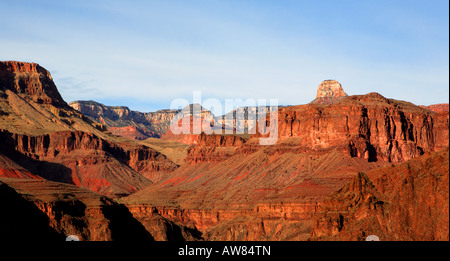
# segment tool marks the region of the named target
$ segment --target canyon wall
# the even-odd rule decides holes
[[[317,208],[317,204],[293,203],[276,203],[272,204],[259,204],[253,208],[249,209],[241,206],[232,206],[228,209],[182,209],[164,206],[159,207],[145,204],[126,205],[135,218],[145,224],[148,216],[159,215],[183,226],[189,227],[193,231],[199,231],[203,240],[222,241],[230,241],[293,240],[306,240],[312,227],[311,219],[314,213]],[[293,229],[302,227],[302,229]]]
[[[339,101],[347,95],[338,81],[334,80],[326,80],[322,82],[321,83],[317,89],[317,93],[316,98],[310,103],[317,104],[324,104],[328,105]]]
[[[363,240],[370,235],[376,235],[383,241],[397,240],[412,241],[449,241],[449,210],[448,206],[449,198],[449,151],[448,147],[437,152],[425,155],[398,165],[393,165],[358,174],[349,183],[339,190],[331,194],[321,205],[318,211],[314,228],[311,235],[313,240]]]
[[[299,145],[313,150],[317,150],[341,147],[350,155],[372,161],[402,162],[421,155],[426,152],[436,151],[446,146],[449,140],[448,131],[448,113],[437,113],[423,109],[410,103],[386,98],[376,93],[372,93],[365,95],[348,96],[337,102],[327,106],[313,104],[279,108],[278,113],[278,136],[279,142],[291,138],[296,138]],[[254,137],[261,137],[257,133]],[[266,124],[263,120],[260,124]],[[265,121],[269,121],[267,117]]]
[[[171,119],[180,111],[178,110],[161,110],[154,112],[143,113],[141,112],[131,110],[127,107],[123,106],[108,106],[92,101],[75,101],[68,104],[73,108],[85,115],[90,117],[96,121],[106,125],[108,129],[114,134],[140,140],[152,137],[156,137],[158,138],[165,134],[169,128]]]
[[[0,155],[3,163],[0,167],[0,172],[3,177],[39,177],[55,181],[73,184],[113,197],[128,195],[150,184],[154,175],[160,176],[172,171],[179,166],[157,151],[134,141],[112,135],[106,131],[105,126],[80,113],[65,103],[53,82],[50,73],[36,63],[10,62],[0,62],[0,139]]]
[[[272,146],[259,146],[257,140],[262,137],[268,137],[256,132],[248,142],[244,139],[236,135],[212,135],[211,144],[205,142],[208,136],[187,135],[194,140],[185,161],[193,163],[221,161],[234,154],[247,154],[261,150],[271,153],[300,152],[310,152],[319,153],[336,149],[352,157],[358,157],[370,162],[403,162],[429,152],[436,151],[448,145],[449,139],[449,113],[438,113],[418,107],[410,103],[386,98],[376,93],[371,93],[366,95],[350,96],[345,96],[340,100],[329,105],[311,104],[279,108],[277,123],[278,139],[276,144]],[[222,146],[216,139],[227,139],[232,143],[233,136],[241,140],[238,145]],[[257,124],[267,124],[270,131],[276,125],[269,120],[269,114]]]
[[[438,113],[448,113],[449,111],[449,103],[443,103],[439,104],[435,104],[426,106],[422,105],[418,105],[421,107]]]
[[[195,145],[191,146],[187,149],[187,156],[185,160],[187,163],[210,162],[217,162],[222,161],[228,158],[236,153],[237,148],[241,146],[246,142],[245,139],[235,135],[226,135],[212,134],[208,135],[204,133],[200,134],[201,135],[196,135],[197,139]]]
[[[55,85],[49,72],[37,64],[35,63],[30,63],[10,61],[0,61],[0,88],[4,89],[8,89],[20,95],[24,95],[30,97],[34,102],[42,104],[50,104],[56,106],[67,106],[67,105],[59,93]]]
[[[25,167],[31,172],[50,180],[75,184],[109,196],[118,195],[124,195],[135,192],[152,183],[143,176],[150,176],[156,172],[171,172],[179,166],[177,165],[158,152],[148,147],[141,145],[134,145],[123,143],[114,143],[100,138],[93,134],[78,131],[72,132],[66,131],[37,136],[10,133],[5,130],[0,130],[0,137],[2,141],[0,151]]]

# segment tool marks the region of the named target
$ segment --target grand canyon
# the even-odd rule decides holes
[[[399,99],[387,98],[376,92],[360,95],[347,94],[338,81],[318,79],[317,95],[308,104],[277,107],[277,122],[277,142],[272,145],[260,145],[259,140],[265,134],[249,132],[237,133],[236,122],[248,123],[248,118],[233,118],[231,123],[205,109],[196,116],[190,105],[182,110],[163,109],[146,113],[132,110],[124,106],[109,106],[93,101],[75,101],[67,103],[60,94],[49,71],[34,62],[2,61],[0,65],[0,215],[1,236],[20,239],[20,233],[38,233],[46,240],[63,240],[70,235],[77,235],[81,241],[121,241],[128,240],[191,241],[359,241],[376,234],[382,241],[449,241],[449,104],[418,105]],[[223,130],[231,128],[232,133],[173,134],[170,128],[172,119],[180,112],[192,122],[196,118],[211,117]],[[235,109],[246,113],[263,108],[245,107]],[[258,120],[258,124],[265,124],[270,120],[268,116]]]

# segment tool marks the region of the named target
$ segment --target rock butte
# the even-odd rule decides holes
[[[333,103],[342,99],[343,97],[348,96],[343,89],[341,85],[338,81],[334,80],[324,80],[319,86],[317,90],[317,94],[315,99],[311,102],[313,103],[324,104],[329,104]]]
[[[0,194],[13,201],[2,201],[6,214],[0,218],[0,228],[7,226],[18,229],[29,221],[14,214],[18,208],[23,215],[36,216],[35,222],[47,239],[55,239],[74,232],[84,240],[123,240],[131,237],[146,240],[361,240],[372,232],[387,240],[448,240],[448,165],[449,115],[444,106],[422,108],[411,103],[387,98],[377,93],[348,96],[337,81],[329,80],[321,83],[315,100],[309,104],[279,108],[278,127],[279,138],[274,146],[260,146],[258,140],[263,135],[189,135],[181,138],[187,145],[171,140],[173,133],[165,133],[166,139],[133,140],[111,134],[104,111],[100,123],[92,116],[87,117],[65,103],[59,94],[48,72],[37,64],[17,62],[0,62]],[[116,130],[135,138],[139,126],[128,123]],[[109,110],[123,120],[132,112],[122,108],[116,111],[99,106],[94,109]]]

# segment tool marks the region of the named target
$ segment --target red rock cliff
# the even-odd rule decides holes
[[[241,146],[245,143],[245,139],[235,135],[224,135],[212,134],[208,135],[204,133],[198,136],[196,144],[188,148],[187,152],[187,156],[185,161],[189,163],[210,162],[218,162],[228,158],[235,153],[236,149]]]
[[[5,179],[0,178],[0,201],[3,211],[0,217],[0,229],[4,237],[23,239],[23,235],[28,233],[37,234],[42,241],[57,242],[63,242],[68,235],[77,235],[81,241],[134,241],[138,242],[155,240],[174,241],[195,240],[199,237],[183,226],[179,226],[159,215],[155,215],[145,218],[145,225],[135,219],[126,207],[106,197],[72,185],[41,180]]]
[[[125,127],[108,127],[108,131],[109,131],[113,134],[119,136],[127,137],[128,138],[138,140],[144,140],[150,137],[148,135],[143,133],[140,129],[135,126],[127,126]]]
[[[314,229],[311,235],[314,240],[363,240],[370,235],[376,235],[383,241],[394,240],[433,241],[440,240],[449,241],[449,152],[448,147],[438,152],[422,156],[400,164],[381,168],[358,174],[350,183],[331,195],[323,203],[318,213]]]
[[[428,152],[435,151],[447,145],[449,140],[448,131],[448,113],[436,113],[426,110],[407,102],[388,99],[376,93],[371,93],[366,95],[349,96],[336,103],[327,106],[313,104],[279,108],[278,113],[278,143],[290,138],[297,139],[298,144],[313,150],[340,147],[352,156],[363,158],[369,161],[375,161],[402,162]]]
[[[440,104],[435,104],[427,106],[420,105],[420,107],[425,108],[432,111],[440,113],[444,113],[449,112],[449,104],[447,103],[444,103]]]
[[[180,111],[174,110],[161,110],[154,112],[145,113],[131,110],[127,107],[123,106],[108,106],[92,101],[76,101],[69,104],[72,108],[93,119],[106,125],[108,129],[114,134],[134,139],[142,140],[151,137],[160,137],[168,131],[171,119]]]
[[[323,104],[331,104],[340,100],[347,95],[338,81],[332,80],[325,80],[320,84],[318,88],[316,97],[312,102],[312,103]]]
[[[32,100],[37,103],[46,104],[51,104],[55,106],[67,106],[58,91],[49,72],[37,64],[35,63],[30,63],[11,61],[0,62],[0,88],[7,89]]]
[[[289,239],[306,240],[308,233],[302,234],[312,227],[310,220],[314,213],[317,207],[314,203],[310,204],[306,203],[279,203],[275,204],[258,204],[255,208],[248,209],[232,206],[228,209],[181,209],[174,207],[160,207],[143,204],[132,204],[126,205],[135,218],[145,224],[148,217],[159,215],[172,221],[181,226],[185,226],[201,232],[202,238],[206,240],[234,241],[247,240],[285,240]],[[299,231],[294,228],[300,224],[304,225],[305,230]]]
[[[91,133],[62,131],[44,135],[34,136],[19,134],[15,134],[2,130],[0,136],[3,142],[0,146],[0,151],[11,158],[15,158],[21,165],[47,179],[74,184],[88,188],[106,195],[117,195],[133,193],[151,183],[140,174],[149,175],[155,172],[166,172],[173,171],[178,166],[157,151],[143,145],[119,144],[102,139]]]

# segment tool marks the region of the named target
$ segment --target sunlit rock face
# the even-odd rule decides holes
[[[341,85],[338,81],[334,80],[325,80],[320,84],[318,88],[316,98],[311,102],[314,103],[325,104],[329,104],[333,103],[342,99],[343,97],[348,96],[343,89]]]

